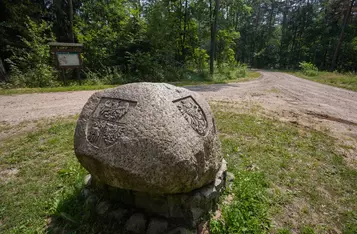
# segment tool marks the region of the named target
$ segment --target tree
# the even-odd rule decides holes
[[[211,28],[211,35],[210,54],[210,70],[211,76],[214,72],[214,61],[216,46],[216,42],[217,26],[218,16],[220,0],[215,0],[214,17],[213,23],[211,19],[211,23],[212,25]],[[210,9],[212,9],[212,0],[210,0]]]
[[[351,14],[352,8],[354,4],[355,0],[351,0],[349,5],[346,11],[343,22],[339,39],[335,50],[331,65],[330,70],[330,71],[334,71],[338,55],[340,50],[344,35],[347,24]]]

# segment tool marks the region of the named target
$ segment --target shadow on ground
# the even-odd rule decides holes
[[[98,202],[103,198],[90,196],[87,198],[85,193],[86,189],[82,189],[67,197],[65,200],[60,201],[55,214],[49,217],[46,231],[49,233],[81,233],[85,234],[94,233],[117,233],[119,234],[124,233],[124,221],[128,218],[124,215],[128,215],[130,213],[122,214],[121,216],[114,212],[103,212],[103,210],[108,211],[109,207],[101,207],[97,205],[101,202]],[[114,210],[120,207],[113,206],[110,209]],[[102,212],[106,214],[102,216],[98,215]]]
[[[200,92],[218,92],[222,89],[224,89],[228,87],[235,87],[239,86],[239,83],[227,83],[223,84],[215,84],[205,85],[189,86],[185,86],[185,88],[191,90],[191,91]]]

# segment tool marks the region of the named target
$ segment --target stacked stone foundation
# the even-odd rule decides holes
[[[173,194],[152,194],[128,190],[117,188],[103,184],[89,175],[86,179],[86,187],[82,190],[82,194],[86,197],[86,204],[94,203],[96,215],[100,216],[104,219],[110,220],[119,224],[123,229],[123,233],[143,233],[152,234],[167,233],[171,234],[192,233],[198,233],[204,224],[209,218],[210,213],[216,210],[218,201],[227,184],[227,174],[225,161],[223,160],[221,169],[217,173],[214,181],[207,185],[187,193]]]

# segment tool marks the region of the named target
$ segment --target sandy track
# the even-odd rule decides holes
[[[276,117],[284,121],[288,121],[302,125],[322,130],[327,129],[337,137],[352,143],[356,147],[357,137],[357,92],[341,89],[298,78],[294,76],[282,73],[261,71],[262,76],[258,79],[250,82],[196,86],[189,87],[189,89],[199,92],[207,99],[211,101],[226,101],[234,103],[246,103],[257,104],[263,107],[267,114]],[[29,121],[43,118],[72,115],[79,113],[86,101],[96,91],[78,91],[74,92],[45,93],[37,94],[29,94],[6,96],[0,96],[0,123],[7,124],[17,124],[23,121]],[[232,108],[240,108],[240,105],[233,105]]]

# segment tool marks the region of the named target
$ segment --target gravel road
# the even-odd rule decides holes
[[[191,90],[199,92],[207,99],[211,101],[226,101],[230,103],[245,103],[256,104],[262,107],[268,115],[271,115],[280,120],[287,121],[321,130],[322,129],[329,129],[336,137],[357,142],[357,92],[347,90],[325,85],[295,77],[284,73],[261,71],[262,76],[258,79],[248,82],[195,86],[187,87]],[[42,93],[38,94],[28,94],[4,96],[0,96],[0,123],[13,125],[25,121],[30,121],[44,118],[73,115],[79,113],[87,100],[95,91],[76,91],[74,92]],[[232,105],[232,111],[235,108],[239,109],[240,105]]]

